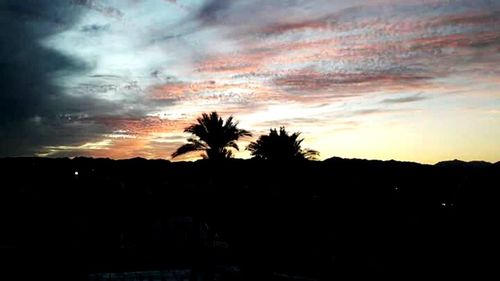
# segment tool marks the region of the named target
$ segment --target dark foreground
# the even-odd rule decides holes
[[[69,159],[12,158],[0,160],[0,249],[7,261],[0,265],[0,280],[194,280],[338,280],[368,278],[388,278],[402,280],[417,277],[429,279],[485,275],[495,268],[493,242],[499,238],[493,234],[499,221],[495,211],[499,198],[495,195],[500,183],[500,164],[450,162],[432,166],[405,162],[332,159],[323,161],[280,164],[248,160],[232,160],[220,163],[201,161],[190,163],[171,163],[167,161],[135,159],[119,161],[83,158]]]

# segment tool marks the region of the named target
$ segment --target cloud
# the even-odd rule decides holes
[[[81,145],[75,146],[63,146],[65,145],[57,146],[48,146],[43,149],[47,150],[45,152],[37,153],[38,156],[42,156],[44,157],[51,156],[55,154],[59,154],[59,156],[63,155],[67,152],[73,153],[76,151],[91,152],[97,150],[106,150],[112,142],[111,140],[107,139],[102,141],[90,143],[86,143]]]
[[[40,46],[40,40],[52,34],[57,30],[69,29],[79,17],[80,11],[62,1],[7,1],[1,1],[0,8],[1,13],[0,22],[0,76],[2,80],[0,87],[0,155],[29,155],[35,152],[41,145],[56,142],[66,142],[57,133],[57,127],[70,129],[64,133],[70,140],[73,136],[73,128],[68,128],[67,124],[58,119],[59,110],[64,111],[64,105],[70,105],[74,102],[66,99],[57,87],[50,82],[52,74],[66,72],[82,72],[87,67],[67,56]],[[92,138],[91,134],[85,138]]]
[[[395,1],[382,1],[377,5],[356,0],[350,4],[342,2],[337,8],[327,4],[319,6],[320,1],[312,1],[310,7],[312,11],[295,12],[294,8],[305,4],[290,0],[282,9],[289,13],[281,17],[274,16],[281,13],[277,7],[281,4],[270,4],[266,6],[267,17],[256,7],[263,3],[253,5],[248,2],[235,1],[232,5],[225,5],[216,11],[232,17],[221,17],[217,23],[227,35],[228,40],[234,40],[241,48],[237,51],[208,56],[200,61],[198,71],[204,74],[259,81],[264,84],[273,84],[275,92],[287,92],[295,95],[283,95],[284,98],[296,98],[297,94],[305,97],[316,96],[320,93],[327,96],[350,96],[377,91],[393,92],[436,85],[438,80],[460,73],[467,75],[480,71],[487,72],[495,71],[490,62],[479,60],[480,55],[500,62],[497,52],[500,42],[498,3],[487,1],[422,2],[410,1],[403,3]],[[246,25],[232,24],[231,18],[239,17]],[[254,19],[246,18],[249,13]],[[247,12],[258,10],[255,14]]]
[[[123,15],[123,12],[111,6],[107,6],[95,0],[72,0],[71,2],[76,5],[80,5],[89,9],[94,10],[107,16],[112,17],[119,19],[121,19]]]
[[[76,147],[93,142],[107,132],[107,128],[87,117],[105,114],[121,114],[131,112],[122,108],[123,104],[104,99],[95,93],[108,91],[113,85],[95,83],[96,77],[91,84],[66,87],[57,82],[73,76],[85,76],[93,67],[75,57],[46,46],[42,42],[51,36],[77,28],[77,24],[84,11],[81,6],[63,0],[49,1],[7,1],[0,2],[1,17],[0,46],[0,74],[2,81],[0,88],[0,156],[19,156],[34,155],[45,147],[55,147],[59,146]],[[139,116],[144,112],[137,112]]]
[[[196,15],[196,18],[205,24],[212,24],[222,19],[223,15],[220,13],[227,10],[233,1],[231,0],[209,0],[201,7]]]
[[[390,98],[382,100],[381,103],[395,104],[402,103],[408,103],[420,101],[427,99],[429,97],[422,96],[422,94],[418,93],[420,94],[416,94],[408,96],[396,98]]]
[[[80,30],[85,33],[97,33],[102,32],[108,30],[110,26],[109,25],[105,25],[91,24],[92,25],[88,25],[82,26]]]
[[[199,113],[214,110],[226,115],[231,114],[259,130],[263,125],[279,124],[318,127],[325,131],[343,128],[362,128],[364,119],[407,112],[408,103],[420,101],[425,105],[429,93],[436,97],[452,90],[473,97],[479,88],[492,94],[499,84],[497,66],[500,62],[500,2],[491,0],[419,1],[374,0],[248,1],[241,0],[165,1],[144,0],[138,1],[84,0],[28,1],[0,0],[0,78],[0,155],[32,155],[39,152],[53,151],[52,156],[88,154],[121,157],[133,154],[153,157],[163,149],[172,149],[172,144],[158,141],[158,132],[178,132]],[[106,149],[85,150],[87,144],[99,143],[109,139]],[[332,122],[336,117],[354,126]]]
[[[313,92],[325,90],[332,90],[341,93],[344,91],[356,91],[360,93],[383,88],[387,89],[394,85],[399,86],[407,84],[413,85],[422,81],[431,78],[418,73],[406,73],[386,71],[359,73],[324,73],[306,70],[288,74],[282,77],[277,78],[273,81],[277,86],[282,87],[289,91],[311,91]]]

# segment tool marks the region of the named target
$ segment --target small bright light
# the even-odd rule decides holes
[[[394,190],[397,191],[400,189],[397,187],[395,187]]]
[[[448,206],[447,205],[447,204],[443,202],[443,203],[440,204],[444,207]]]
[[[75,176],[78,176],[79,174],[78,170],[77,172],[76,170],[74,173]]]

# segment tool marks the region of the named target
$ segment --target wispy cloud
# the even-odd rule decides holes
[[[408,96],[395,98],[388,98],[381,101],[383,103],[393,104],[404,103],[408,103],[420,101],[427,99],[429,97],[426,97],[419,93],[420,94],[416,94]]]

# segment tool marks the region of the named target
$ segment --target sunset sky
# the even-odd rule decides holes
[[[137,157],[170,159],[170,154],[186,140],[183,128],[203,112],[218,111],[224,118],[234,114],[241,128],[252,131],[255,138],[275,127],[284,126],[291,132],[300,131],[305,139],[303,146],[320,151],[322,160],[334,156],[350,158],[391,159],[431,163],[451,159],[500,161],[500,0],[247,0],[0,0],[0,156],[82,156],[125,158]],[[249,157],[248,151],[241,150],[236,157]],[[240,141],[240,147],[245,147],[252,138]]]

